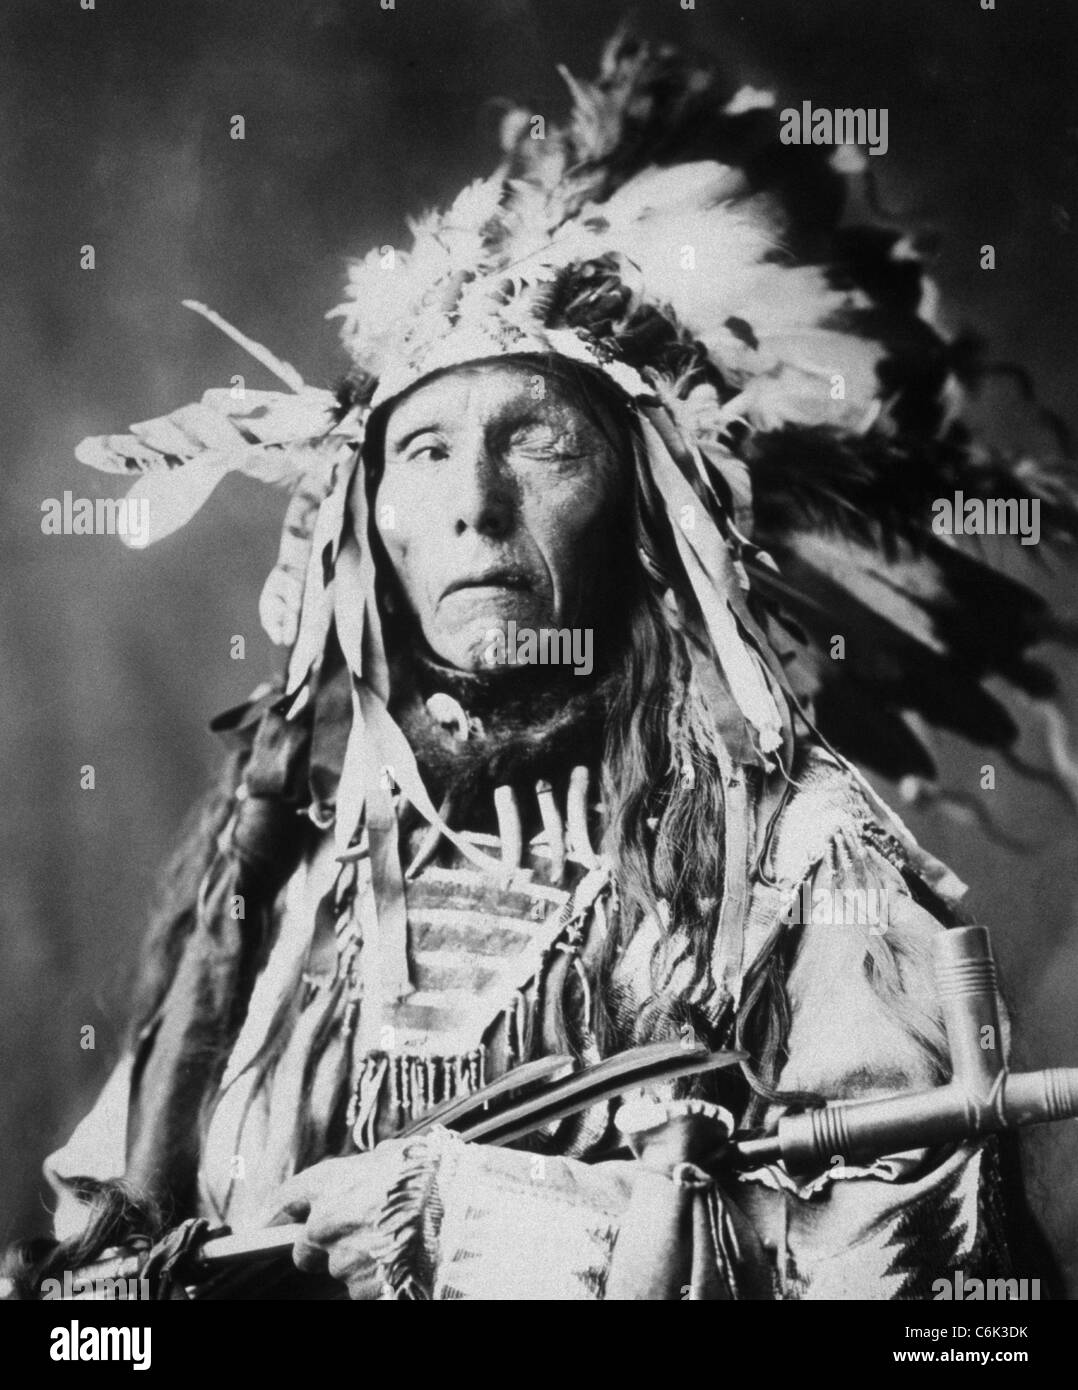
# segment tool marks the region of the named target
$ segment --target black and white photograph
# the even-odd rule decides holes
[[[705,1301],[876,1305],[871,1362],[1049,1363],[1054,1304],[1078,1298],[1078,464],[1078,8],[1059,0],[241,0],[9,0],[0,19],[4,290],[2,933],[0,937],[0,1293],[7,1319],[33,1370],[94,1361],[153,1371],[222,1324],[212,1310],[154,1311],[160,1302]],[[754,1310],[752,1337],[857,1343],[847,1315]],[[313,1310],[287,1309],[280,1336],[304,1328]]]

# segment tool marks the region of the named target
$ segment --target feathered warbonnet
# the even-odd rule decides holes
[[[985,681],[997,676],[1034,698],[1051,696],[1052,678],[1027,652],[1052,630],[1039,598],[932,530],[933,501],[954,496],[1037,500],[1045,539],[1070,540],[1076,527],[1075,501],[1050,464],[996,448],[963,418],[980,375],[967,342],[944,336],[913,238],[878,215],[852,226],[843,209],[870,179],[851,156],[783,146],[770,96],[750,89],[724,93],[717,79],[674,53],[619,35],[607,46],[595,84],[567,77],[573,109],[561,128],[516,109],[502,121],[503,161],[491,176],[468,185],[447,210],[412,222],[409,249],[377,248],[352,267],[338,318],[353,368],[338,394],[306,387],[296,372],[210,315],[286,382],[290,393],[208,391],[200,404],[79,446],[78,458],[103,470],[139,473],[134,491],[148,499],[152,539],[182,526],[229,470],[292,488],[279,560],[264,589],[260,617],[274,641],[291,648],[287,688],[292,714],[317,697],[321,656],[333,621],[353,678],[353,727],[337,797],[337,842],[344,851],[389,769],[406,798],[445,833],[407,742],[388,712],[388,671],[365,523],[347,527],[347,498],[371,413],[425,376],[468,362],[552,354],[602,374],[631,408],[641,467],[667,518],[680,567],[670,601],[701,638],[690,646],[702,689],[710,692],[722,761],[789,766],[794,721],[806,719],[846,755],[888,776],[932,777],[934,764],[921,736],[927,723],[1005,750],[1018,730]],[[896,832],[939,892],[955,886],[890,817]]]

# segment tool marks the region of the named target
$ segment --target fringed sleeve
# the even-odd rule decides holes
[[[928,1089],[946,1080],[946,1047],[931,974],[932,939],[944,927],[914,900],[904,874],[878,850],[839,837],[798,898],[798,908],[805,921],[790,929],[800,934],[787,984],[791,1013],[787,1060],[779,1079],[781,1090],[814,1092],[830,1101]],[[999,1195],[991,1148],[960,1146],[893,1155],[859,1167],[835,1153],[825,1174],[801,1184],[778,1165],[743,1177],[736,1198],[753,1222],[771,1263],[777,1296],[784,1299],[931,1299],[933,1282],[963,1268],[967,1275],[1002,1272],[1008,1262],[998,1217]]]

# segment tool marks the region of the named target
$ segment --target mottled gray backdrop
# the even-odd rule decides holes
[[[43,536],[42,499],[116,492],[107,480],[75,465],[71,449],[81,437],[169,411],[241,371],[252,387],[275,384],[214,330],[179,306],[184,296],[205,300],[321,384],[332,384],[343,365],[324,311],[338,301],[345,257],[403,237],[403,217],[448,196],[494,163],[495,96],[507,94],[554,116],[566,106],[556,62],[588,74],[601,41],[627,9],[608,0],[398,0],[392,12],[371,0],[104,0],[88,11],[75,0],[6,1],[0,21],[0,71],[4,329],[0,624],[3,658],[0,944],[0,1242],[45,1224],[37,1165],[88,1106],[119,1046],[131,958],[158,865],[218,754],[205,721],[249,692],[275,659],[257,628],[256,595],[275,553],[281,499],[242,479],[229,483],[190,527],[149,553],[127,553],[116,538]],[[695,46],[789,103],[889,108],[890,153],[874,161],[886,204],[942,235],[937,271],[957,326],[975,326],[1034,370],[1042,396],[1075,423],[1078,112],[1074,84],[1077,10],[1063,0],[1000,0],[986,13],[978,0],[695,0],[653,0],[636,10],[641,29]],[[909,815],[916,831],[969,881],[1007,972],[1024,1060],[1078,1065],[1075,813],[1062,798],[1000,765],[992,814],[1036,848],[1020,857],[939,813]],[[1036,1187],[1059,1241],[1072,1237],[1078,1205],[1073,1127],[1035,1145]],[[943,750],[951,783],[975,789],[981,757],[957,744]],[[1057,568],[1036,578],[1074,619],[1073,574]],[[1056,651],[1070,714],[1075,714],[1076,665]],[[1030,724],[1020,747],[1031,761],[1044,761],[1044,730]],[[995,243],[999,268],[982,272],[977,249]],[[247,635],[246,661],[229,660],[229,637]],[[79,247],[94,244],[96,270],[79,270]],[[229,140],[229,118],[245,116],[246,141]],[[95,766],[96,790],[79,790],[79,769]],[[80,1029],[96,1029],[96,1049],[80,1049]]]

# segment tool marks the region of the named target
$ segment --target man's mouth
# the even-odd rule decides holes
[[[533,585],[530,579],[523,571],[509,567],[500,567],[484,571],[452,581],[443,592],[442,599],[462,590],[488,588],[492,589],[531,590]]]

